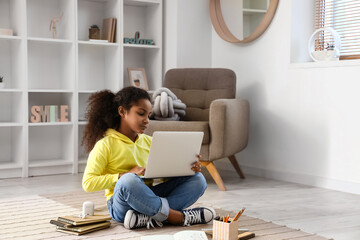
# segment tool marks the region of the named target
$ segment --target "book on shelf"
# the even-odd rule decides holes
[[[205,233],[204,231],[190,230],[183,230],[185,231],[180,231],[172,235],[169,234],[155,235],[142,236],[141,239],[142,240],[182,240],[186,239],[199,240],[207,240],[208,238]]]
[[[108,42],[115,42],[116,26],[117,21],[116,18],[108,18],[103,20],[102,30],[101,39],[104,40],[108,40]]]
[[[116,42],[116,29],[117,19],[115,18],[112,19],[111,34],[111,42],[114,43]]]
[[[97,223],[106,221],[111,220],[111,217],[108,215],[95,215],[91,216],[86,216],[86,218],[83,218],[79,216],[68,216],[58,217],[57,220],[58,221],[71,224],[75,226],[85,225],[86,224]]]

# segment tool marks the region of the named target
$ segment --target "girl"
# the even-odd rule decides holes
[[[115,94],[108,90],[101,91],[90,96],[86,117],[88,121],[84,131],[83,142],[88,152],[90,152],[82,183],[83,188],[86,192],[105,190],[109,213],[114,220],[124,223],[125,228],[132,229],[156,224],[162,227],[162,222],[166,221],[172,224],[180,224],[188,226],[193,224],[208,223],[214,218],[215,212],[212,208],[202,207],[184,210],[195,202],[204,192],[207,186],[205,179],[201,173],[200,156],[198,156],[198,161],[193,164],[191,169],[195,172],[195,175],[183,177],[175,177],[154,186],[152,181],[144,180],[139,177],[144,174],[152,138],[143,134],[149,123],[149,117],[152,111],[151,98],[145,90],[134,87],[127,87]]]

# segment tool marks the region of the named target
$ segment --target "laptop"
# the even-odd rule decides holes
[[[204,133],[202,132],[156,131],[153,135],[149,153],[149,155],[145,173],[143,178],[157,178],[168,177],[187,176],[194,175],[194,173],[191,169],[193,163],[197,161],[197,156],[200,152],[202,142]]]

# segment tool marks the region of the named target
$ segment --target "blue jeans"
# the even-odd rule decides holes
[[[133,173],[127,173],[120,178],[116,184],[113,195],[107,202],[109,213],[113,219],[119,222],[124,222],[124,218],[127,211],[131,209],[151,217],[156,220],[161,222],[167,219],[169,212],[169,208],[180,211],[190,206],[197,201],[197,199],[201,197],[207,186],[204,176],[200,173],[190,176],[170,178],[168,181],[154,186],[147,186],[139,176]]]

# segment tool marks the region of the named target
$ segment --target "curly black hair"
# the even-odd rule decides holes
[[[117,130],[120,126],[121,118],[118,112],[118,107],[123,106],[125,110],[129,110],[132,106],[137,104],[140,99],[148,99],[151,103],[151,98],[147,91],[136,87],[126,87],[119,91],[115,94],[109,90],[105,90],[95,93],[90,96],[88,100],[88,104],[85,117],[88,123],[85,127],[82,140],[82,145],[84,145],[87,152],[91,151],[97,141],[101,139],[104,135],[107,129],[110,128]]]

